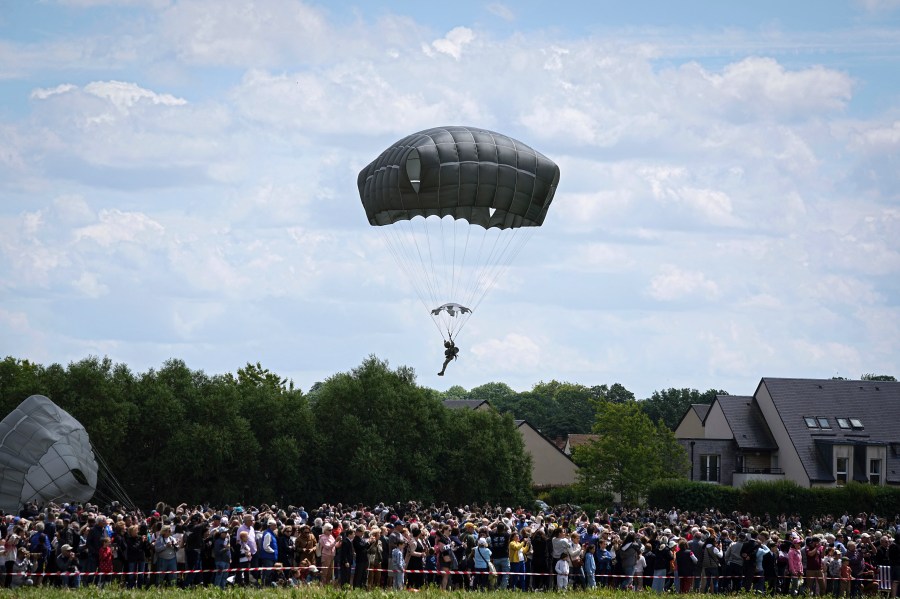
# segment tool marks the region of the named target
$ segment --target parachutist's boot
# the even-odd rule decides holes
[[[437,373],[439,377],[440,376],[444,376],[444,372],[442,369],[442,371]]]

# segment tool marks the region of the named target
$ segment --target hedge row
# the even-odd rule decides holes
[[[566,504],[573,505],[577,505],[587,512],[592,513],[597,510],[608,509],[613,503],[613,495],[610,493],[602,493],[598,494],[585,491],[580,485],[572,485],[568,486],[556,487],[544,491],[537,494],[537,499],[540,499],[552,506],[556,506]]]
[[[900,509],[900,488],[853,483],[834,488],[804,488],[791,481],[767,482],[751,482],[739,488],[680,480],[664,480],[651,485],[647,500],[648,507],[664,509],[669,509],[674,506],[681,510],[698,511],[714,508],[726,513],[737,510],[758,514],[798,514],[804,518],[826,515],[854,514],[865,512],[893,518]]]

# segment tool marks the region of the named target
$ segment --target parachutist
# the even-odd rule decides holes
[[[456,360],[460,349],[454,345],[452,338],[444,342],[445,352],[444,350],[445,358],[443,363],[442,370],[438,374],[438,376],[443,376],[445,372],[447,366],[451,360]]]

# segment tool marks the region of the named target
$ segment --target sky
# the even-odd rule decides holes
[[[715,388],[749,396],[762,377],[857,377],[864,373],[900,374],[900,0],[684,2],[343,2],[176,0],[0,0],[0,354],[47,364],[104,355],[141,373],[173,357],[213,375],[258,362],[307,391],[313,383],[355,368],[369,355],[415,369],[420,384],[439,389],[501,381],[520,391],[553,379],[588,385],[621,383],[640,399],[667,387]],[[459,335],[460,359],[437,378],[444,348],[426,309],[361,208],[356,174],[393,142],[421,129],[462,124],[497,131],[528,144],[560,165],[561,181],[547,217]]]

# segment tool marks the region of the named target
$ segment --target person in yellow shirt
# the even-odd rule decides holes
[[[513,527],[510,537],[509,548],[510,569],[513,573],[511,584],[512,589],[526,590],[525,561],[525,542],[521,540],[520,536]]]

